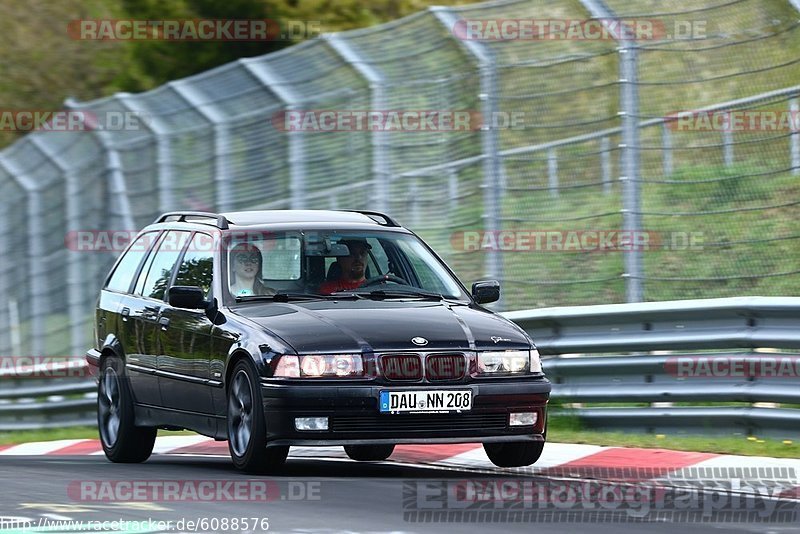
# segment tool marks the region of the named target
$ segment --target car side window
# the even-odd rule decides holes
[[[208,297],[212,286],[213,270],[213,238],[209,235],[200,233],[196,233],[192,239],[186,252],[176,275],[174,285],[181,286],[197,286],[203,289],[204,294]]]
[[[125,252],[123,256],[117,265],[106,286],[106,289],[121,292],[128,292],[133,278],[143,258],[149,249],[153,239],[157,236],[157,232],[148,232],[137,237],[131,245]]]
[[[141,296],[147,276],[156,254],[155,253],[166,234],[162,234],[153,249],[153,250],[148,256],[140,270],[133,292],[134,295]]]
[[[163,300],[176,263],[179,256],[190,236],[190,232],[182,231],[169,231],[165,235],[160,244],[147,274],[142,291],[143,296],[159,300]]]

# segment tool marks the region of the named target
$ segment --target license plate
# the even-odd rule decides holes
[[[420,390],[416,391],[380,391],[380,413],[420,412],[429,413],[444,413],[466,411],[471,410],[472,396],[472,390]]]

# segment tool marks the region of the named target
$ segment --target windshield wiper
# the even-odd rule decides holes
[[[239,296],[235,297],[236,302],[267,300],[275,302],[279,302],[300,301],[304,300],[308,301],[315,300],[328,300],[330,296],[310,293],[292,292],[283,292],[273,295],[253,295]]]
[[[420,290],[400,290],[396,291],[378,290],[371,290],[373,291],[358,294],[367,296],[373,299],[398,298],[421,298],[435,300],[442,300],[446,297],[437,293]]]
[[[337,291],[332,293],[327,294],[326,297],[331,298],[337,299],[337,300],[345,298],[357,299],[364,298],[361,294],[351,291]]]

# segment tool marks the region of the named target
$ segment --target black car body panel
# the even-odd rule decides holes
[[[480,308],[437,302],[422,302],[374,301],[370,300],[352,301],[343,300],[293,304],[272,303],[242,307],[236,311],[284,339],[290,341],[293,348],[299,353],[360,351],[365,350],[388,351],[415,349],[410,338],[420,336],[429,340],[425,350],[474,350],[478,348],[493,350],[499,346],[490,337],[502,338],[502,348],[530,348],[530,340],[518,327],[499,316]],[[306,336],[307,332],[314,332],[314,336]]]

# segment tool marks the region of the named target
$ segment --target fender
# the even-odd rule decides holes
[[[101,358],[103,353],[109,351],[121,359],[125,360],[125,354],[119,339],[115,334],[109,333],[103,341],[99,349],[100,350],[92,348],[86,352],[85,356],[86,362],[93,366],[99,367]]]
[[[267,368],[275,357],[282,354],[296,354],[294,348],[279,337],[255,322],[240,316],[235,316],[236,322],[244,323],[237,328],[240,335],[236,341],[231,344],[226,355],[223,373],[225,379],[224,388],[228,378],[231,361],[236,354],[243,353],[248,354],[260,377],[267,376],[268,372]],[[257,334],[251,334],[255,330]]]

